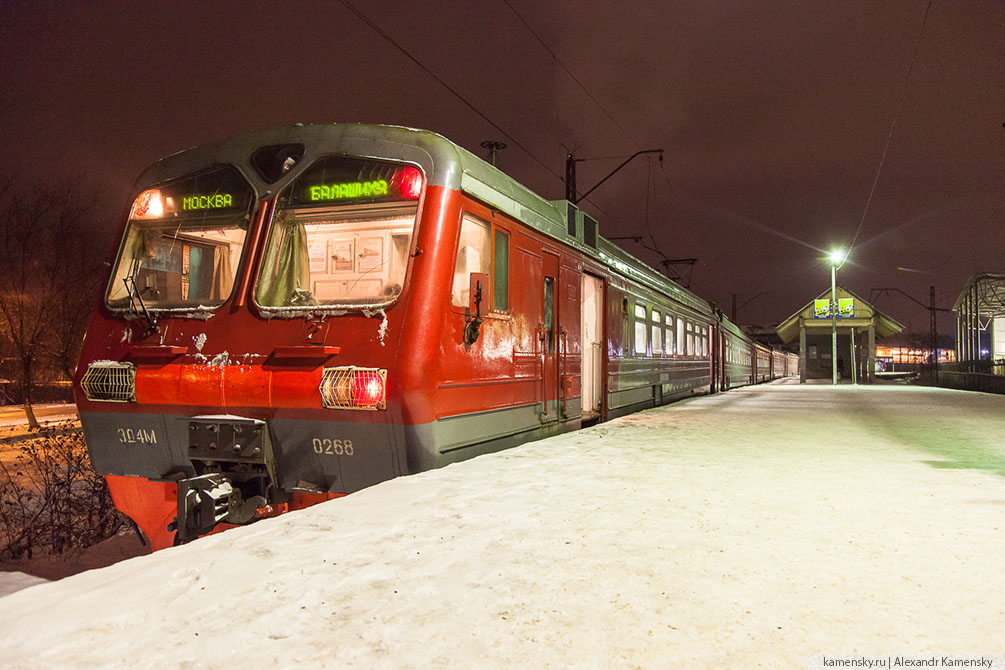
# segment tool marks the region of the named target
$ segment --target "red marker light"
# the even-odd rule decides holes
[[[399,174],[401,196],[410,199],[417,199],[420,197],[423,185],[423,177],[421,172],[417,168],[409,166],[403,169]]]
[[[385,391],[384,378],[376,371],[370,371],[356,370],[353,378],[354,390],[354,401],[357,406],[374,408],[383,404],[385,395]]]

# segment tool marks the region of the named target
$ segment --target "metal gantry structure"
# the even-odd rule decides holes
[[[931,285],[929,293],[929,305],[924,303],[913,296],[898,288],[874,288],[870,293],[870,300],[872,300],[878,295],[888,294],[892,292],[900,294],[921,306],[929,310],[930,318],[930,340],[931,364],[935,381],[938,382],[938,364],[939,356],[937,323],[936,312],[949,312],[953,310],[937,307],[935,304],[935,287]]]
[[[971,278],[957,299],[953,309],[957,316],[957,357],[959,361],[976,361],[999,358],[1005,358],[1005,291],[1005,274],[978,273]],[[982,352],[982,333],[989,333],[990,338],[986,356]],[[999,328],[1004,332],[996,333]]]

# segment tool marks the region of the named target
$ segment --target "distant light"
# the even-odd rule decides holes
[[[829,259],[832,264],[837,265],[842,263],[846,260],[848,253],[846,250],[836,249],[831,251],[829,255]]]

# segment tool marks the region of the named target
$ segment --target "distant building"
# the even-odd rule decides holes
[[[902,364],[921,365],[931,363],[933,351],[929,348],[907,347],[876,345],[876,359],[881,366]],[[956,361],[956,355],[954,349],[939,349],[938,350],[938,363],[949,363]]]

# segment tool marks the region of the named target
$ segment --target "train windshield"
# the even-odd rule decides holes
[[[374,307],[392,302],[402,291],[423,183],[422,173],[414,166],[375,160],[330,155],[317,161],[279,197],[257,283],[255,295],[257,303],[263,307],[282,308],[315,306]]]
[[[142,192],[132,204],[123,245],[106,297],[108,306],[113,309],[170,309],[218,306],[227,300],[233,289],[255,198],[253,190],[237,171],[229,167],[222,167],[167,183]]]

